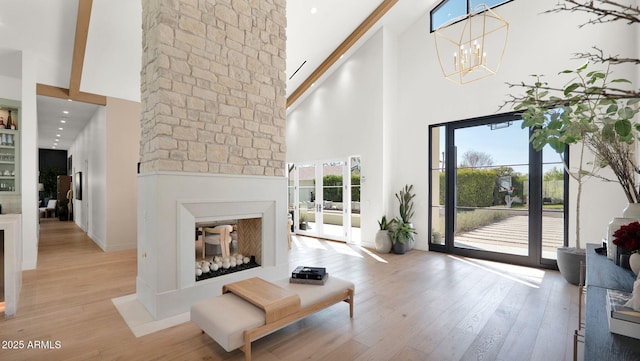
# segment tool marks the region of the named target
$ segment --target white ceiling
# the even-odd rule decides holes
[[[129,0],[93,0],[93,4],[80,91],[140,102],[141,30],[141,2]],[[37,83],[65,88],[69,88],[69,83],[78,5],[78,0],[1,0],[0,5],[0,55],[6,52],[20,50],[36,59]],[[287,78],[291,75],[304,60],[308,62],[287,84],[287,95],[291,94],[365,18],[380,4],[382,0],[287,0]],[[63,100],[38,97],[39,136],[38,140],[40,148],[51,148],[57,133],[63,139],[56,149],[67,149],[84,124],[95,112],[96,107]],[[381,22],[397,33],[401,32],[431,8],[438,0],[400,0]],[[58,130],[62,110],[68,110],[69,123],[62,132]],[[360,45],[382,25],[378,23],[356,46]],[[312,14],[311,8],[317,8],[316,12]],[[428,33],[428,23],[424,29]],[[0,70],[0,75],[7,75]]]

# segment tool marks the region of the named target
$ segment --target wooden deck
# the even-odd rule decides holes
[[[520,255],[527,255],[528,249],[528,216],[524,215],[516,215],[503,220],[477,229],[469,232],[462,232],[456,235],[455,240],[456,247],[461,247],[485,250],[495,252],[506,253]],[[543,258],[556,259],[556,248],[563,247],[564,219],[559,217],[543,217]]]

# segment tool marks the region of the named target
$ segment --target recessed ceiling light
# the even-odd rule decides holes
[[[61,119],[60,122],[64,124],[65,122],[66,124],[66,120],[65,119]]]
[[[318,10],[317,7],[312,7],[310,11],[312,15],[313,14],[316,14]]]
[[[69,102],[74,101],[71,99],[67,99]]]
[[[55,144],[52,148],[52,149],[56,149],[56,148]]]
[[[63,128],[61,127],[59,127],[58,130],[63,130]]]
[[[65,110],[62,112],[65,114],[69,114],[69,111]]]
[[[60,134],[56,134],[56,137],[61,137],[61,135]]]

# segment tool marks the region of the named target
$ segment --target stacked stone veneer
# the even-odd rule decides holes
[[[143,53],[141,79],[142,105],[141,173],[168,171],[277,176],[284,176],[286,146],[285,139],[286,102],[285,95],[285,0],[144,0],[143,5]]]

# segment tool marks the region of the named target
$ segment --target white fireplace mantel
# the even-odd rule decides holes
[[[287,179],[283,177],[158,172],[138,175],[138,254],[137,299],[155,319],[163,319],[189,311],[191,303],[220,294],[224,284],[252,277],[260,277],[271,280],[287,277],[288,271],[287,214]],[[195,222],[210,220],[262,218],[262,263],[260,267],[195,282]]]

